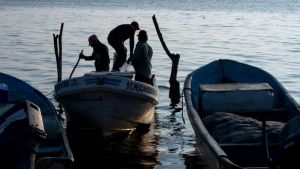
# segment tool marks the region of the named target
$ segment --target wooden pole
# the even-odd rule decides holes
[[[154,14],[152,18],[157,32],[160,41],[167,55],[168,55],[172,62],[172,67],[169,82],[170,84],[169,97],[171,100],[171,105],[174,106],[179,103],[180,99],[180,84],[177,80],[178,65],[179,63],[180,55],[178,54],[172,54],[167,47],[164,41],[158,25],[158,24]]]
[[[62,36],[64,23],[61,23],[60,33],[58,37],[59,37],[59,76],[58,81],[61,81],[62,79]]]
[[[62,35],[64,23],[61,23],[60,34],[58,35],[53,34],[54,48],[56,60],[57,68],[57,80],[59,83],[62,79]],[[59,114],[62,114],[63,112],[62,107],[59,103]]]
[[[53,34],[54,48],[55,55],[57,68],[57,76],[58,80],[56,81],[59,81],[59,60],[58,49],[57,42],[58,36],[54,34]]]
[[[71,73],[69,77],[69,80],[71,78],[79,62],[81,58],[79,57]],[[83,50],[82,50],[80,54],[84,53],[83,52]],[[80,56],[80,55],[79,54],[79,56]]]
[[[64,23],[62,23],[61,26],[60,30],[60,34],[58,35],[53,34],[54,48],[56,58],[57,68],[57,80],[59,83],[62,79],[62,35]]]

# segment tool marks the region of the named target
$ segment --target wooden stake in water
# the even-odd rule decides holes
[[[58,35],[53,34],[54,45],[54,49],[56,58],[57,68],[57,80],[59,83],[62,79],[62,35],[64,23],[61,23],[60,34]],[[62,107],[63,106],[59,105],[59,114],[62,114],[63,112]]]
[[[54,45],[54,49],[56,58],[57,68],[57,73],[58,81],[59,83],[62,79],[62,35],[64,23],[61,23],[60,34],[57,35],[53,34]]]
[[[157,33],[161,43],[167,55],[168,55],[172,62],[172,67],[169,82],[170,84],[169,97],[171,100],[171,106],[174,106],[179,103],[180,99],[180,84],[177,80],[177,75],[178,67],[180,56],[179,54],[172,54],[167,47],[164,41],[158,25],[158,24],[154,14],[152,18],[157,32]]]

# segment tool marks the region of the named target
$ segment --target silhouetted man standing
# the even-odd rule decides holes
[[[125,46],[124,45],[124,41],[127,41],[125,40],[130,39],[129,46],[130,44],[130,58],[133,54],[134,44],[134,35],[136,30],[139,30],[139,26],[138,22],[134,21],[130,24],[123,24],[118,26],[111,31],[108,36],[108,42],[115,50],[117,55],[113,64],[112,72],[113,71],[119,71],[119,68],[126,62],[127,54],[127,50]]]
[[[84,59],[87,60],[95,60],[95,65],[96,71],[109,71],[109,62],[110,64],[109,54],[107,46],[100,42],[96,35],[93,34],[88,38],[89,44],[93,49],[93,52],[91,56],[85,56],[84,54],[80,53],[79,57]]]

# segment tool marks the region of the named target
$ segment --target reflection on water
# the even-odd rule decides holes
[[[77,128],[68,126],[67,131],[70,145],[74,154],[75,162],[75,169],[92,168],[97,168],[101,169],[112,168],[130,168],[134,169],[147,168],[153,168],[159,163],[157,160],[158,153],[156,147],[158,143],[158,138],[155,134],[155,126],[153,125],[150,126],[149,130],[142,129],[136,130],[129,135],[125,134],[106,141],[101,140],[96,131],[88,130],[80,130]]]
[[[202,155],[195,150],[190,150],[190,147],[194,148],[193,140],[185,140],[187,139],[185,131],[186,130],[180,118],[179,122],[181,108],[169,108],[169,114],[160,120],[162,115],[158,115],[159,112],[155,112],[155,119],[149,129],[140,129],[136,130],[129,135],[127,134],[120,135],[109,140],[102,140],[96,131],[90,130],[79,129],[72,125],[68,124],[67,131],[69,142],[74,155],[75,160],[74,169],[80,169],[88,168],[93,169],[118,169],[122,168],[139,169],[144,168],[148,169],[155,168],[172,168],[203,169],[207,168]],[[178,159],[178,153],[181,158],[182,159]]]
[[[203,156],[198,153],[200,152],[195,151],[194,152],[190,152],[187,154],[182,154],[183,159],[184,157],[185,163],[186,168],[191,169],[208,169],[208,166],[206,164]]]

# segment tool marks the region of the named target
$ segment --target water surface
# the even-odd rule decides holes
[[[89,148],[85,141],[78,147],[85,150],[88,161],[96,168],[161,168],[165,169],[182,168],[205,168],[205,162],[202,157],[195,149],[195,136],[186,114],[184,103],[179,103],[176,108],[183,106],[183,119],[181,111],[176,111],[171,107],[168,96],[171,62],[161,46],[152,21],[152,16],[155,14],[165,41],[171,52],[181,55],[178,71],[178,79],[182,88],[185,76],[196,68],[217,59],[232,59],[259,67],[273,74],[286,88],[296,100],[300,102],[300,62],[298,58],[300,54],[300,2],[296,0],[264,0],[243,0],[239,1],[231,0],[218,1],[214,0],[190,0],[186,1],[178,0],[171,1],[165,0],[140,1],[136,0],[125,1],[117,0],[102,0],[98,1],[86,0],[41,1],[35,0],[14,0],[8,1],[0,0],[0,56],[1,60],[0,71],[21,78],[44,93],[55,103],[53,96],[54,85],[57,79],[55,58],[53,44],[53,34],[59,34],[60,24],[64,22],[63,39],[63,78],[68,78],[78,58],[78,54],[82,49],[88,56],[92,51],[88,45],[87,38],[92,34],[96,34],[102,42],[108,45],[111,59],[114,51],[108,44],[106,39],[109,31],[119,24],[128,23],[134,20],[139,21],[141,29],[148,30],[149,42],[153,49],[153,71],[156,75],[160,91],[160,102],[156,108],[156,119],[149,132],[143,133],[136,133],[129,137],[109,143],[103,148],[92,135],[85,135],[95,142]],[[93,62],[81,61],[80,62],[72,77],[81,75],[94,69]],[[95,151],[97,156],[92,156],[87,153]],[[84,164],[85,160],[78,162]]]

